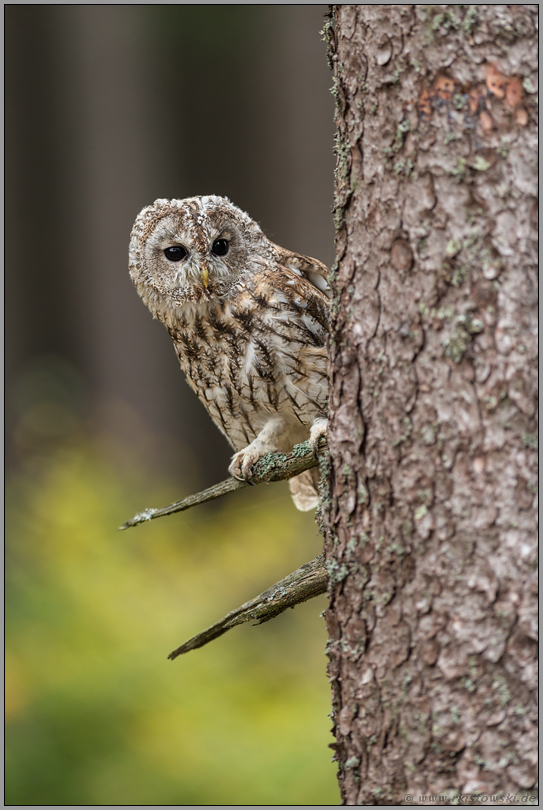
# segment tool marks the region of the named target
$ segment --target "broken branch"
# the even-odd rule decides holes
[[[250,484],[270,483],[291,478],[309,469],[318,466],[318,460],[313,454],[309,441],[293,446],[292,452],[288,454],[278,453],[268,454],[262,457],[255,465]],[[249,482],[229,478],[205,490],[173,503],[163,508],[149,508],[139,513],[118,528],[123,530],[160,517],[182,511],[205,502],[213,500],[228,493],[247,487]],[[319,445],[320,452],[326,448],[326,440],[323,436]]]
[[[233,627],[255,619],[255,624],[260,624],[273,618],[289,608],[325,592],[327,587],[328,575],[324,565],[323,556],[319,556],[304,565],[250,601],[229,613],[210,627],[194,636],[171,653],[168,658],[172,660],[180,655],[203,646],[222,635]]]

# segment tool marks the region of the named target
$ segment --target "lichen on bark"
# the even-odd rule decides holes
[[[327,497],[322,511],[330,597],[327,619],[336,753],[343,804],[401,804],[411,794],[415,804],[449,803],[458,794],[528,794],[535,782],[535,718],[536,406],[537,70],[537,6],[387,5],[335,5],[325,28],[337,102],[336,255],[330,348],[331,388]]]

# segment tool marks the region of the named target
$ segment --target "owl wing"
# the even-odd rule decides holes
[[[328,397],[328,355],[326,344],[329,325],[329,302],[327,294],[313,279],[325,285],[326,267],[319,262],[282,249],[273,266],[268,266],[255,276],[256,283],[253,292],[253,300],[259,305],[261,333],[274,357],[273,366],[280,371],[283,389],[299,419],[305,424],[310,424],[312,419],[325,411]]]
[[[321,291],[329,298],[331,298],[331,291],[328,282],[328,268],[323,263],[316,259],[299,254],[274,245],[277,252],[277,258],[280,264],[294,271],[295,273],[304,277],[315,287]]]

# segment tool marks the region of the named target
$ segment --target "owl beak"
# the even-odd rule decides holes
[[[207,268],[205,264],[204,263],[201,272],[201,274],[202,280],[206,289],[208,288],[209,274]]]

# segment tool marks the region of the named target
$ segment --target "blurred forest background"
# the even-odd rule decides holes
[[[139,210],[156,198],[224,194],[258,221],[272,241],[332,264],[333,100],[321,31],[326,5],[7,5],[6,10],[6,168],[7,738],[6,805],[340,804],[330,752],[329,687],[325,673],[324,596],[257,628],[238,627],[208,647],[170,663],[165,656],[180,643],[317,554],[321,544],[312,515],[297,513],[283,484],[244,490],[210,506],[118,534],[115,528],[144,507],[160,506],[224,478],[231,451],[183,379],[167,332],[145,309],[128,279],[127,248],[130,229]]]

